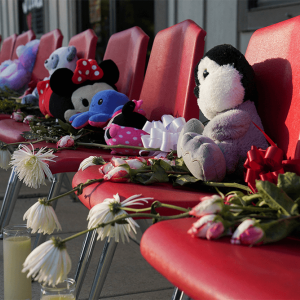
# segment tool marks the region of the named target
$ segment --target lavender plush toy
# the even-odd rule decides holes
[[[198,119],[192,119],[187,122],[180,133],[177,150],[178,156],[182,156],[191,173],[197,178],[206,181],[221,181],[228,175],[234,175],[241,176],[243,172],[243,164],[252,145],[265,149],[269,146],[262,133],[255,127],[254,123],[263,128],[255,106],[257,95],[254,72],[242,53],[230,45],[221,45],[213,48],[206,54],[196,67],[195,72],[196,87],[194,91],[197,98],[199,107],[206,118],[210,120],[206,128]]]
[[[24,45],[19,46],[16,51],[18,59],[11,61],[9,60],[2,63],[0,67],[1,72],[0,73],[0,89],[8,88],[16,91],[21,92],[25,89],[31,78],[31,74],[34,66],[39,45],[39,40],[33,40]]]

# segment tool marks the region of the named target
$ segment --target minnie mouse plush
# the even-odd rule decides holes
[[[89,106],[93,97],[97,92],[105,90],[117,90],[115,85],[119,78],[119,70],[115,63],[111,60],[105,60],[98,65],[95,60],[80,59],[77,62],[76,68],[74,72],[66,68],[62,68],[54,72],[51,77],[49,82],[43,82],[38,85],[38,89],[40,102],[40,109],[45,116],[47,114],[64,121],[68,121],[73,114],[85,112],[89,110]]]

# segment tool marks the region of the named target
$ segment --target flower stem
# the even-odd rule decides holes
[[[94,143],[90,143],[78,142],[76,144],[81,146],[96,147],[106,149],[122,148],[133,149],[141,150],[152,151],[160,151],[160,149],[158,148],[147,148],[135,146],[123,145],[107,145]]]
[[[87,182],[82,184],[80,184],[73,189],[63,194],[57,196],[48,200],[47,199],[47,203],[49,203],[63,197],[80,190],[94,183],[103,181],[103,178],[98,178],[100,179],[87,180]]]
[[[246,191],[251,192],[250,188],[244,185],[236,183],[230,183],[214,182],[209,182],[203,181],[202,183],[205,185],[209,186],[218,187],[227,187],[238,188]]]
[[[44,139],[38,139],[40,140],[32,141],[24,142],[20,142],[10,143],[6,145],[8,146],[23,144],[33,144],[38,143],[46,140]]]
[[[151,214],[139,213],[128,215],[123,216],[110,221],[106,223],[101,223],[94,227],[83,231],[61,240],[61,243],[64,243],[80,236],[87,233],[87,232],[92,231],[101,227],[104,227],[108,225],[113,224],[117,222],[125,219],[130,217],[131,218],[135,217],[136,218],[142,217],[145,218],[154,218],[159,220],[168,220],[187,217],[188,215],[189,217],[188,212],[186,212],[181,214],[172,216],[161,216],[157,214]]]

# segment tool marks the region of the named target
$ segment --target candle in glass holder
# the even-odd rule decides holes
[[[75,294],[76,284],[74,280],[70,278],[68,278],[61,283],[55,286],[55,287],[44,285],[41,286],[41,293],[40,300],[76,300]]]
[[[30,230],[26,228],[26,224],[22,225],[12,225],[6,226],[3,230],[3,250],[4,272],[4,300],[25,300],[32,299],[31,290],[31,278],[26,277],[27,273],[22,273],[23,265],[27,256],[31,253],[31,243]]]

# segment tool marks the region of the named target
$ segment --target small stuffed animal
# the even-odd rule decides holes
[[[4,89],[4,87],[20,92],[23,92],[27,85],[30,81],[32,72],[34,66],[39,45],[40,40],[34,40],[29,42],[25,45],[21,45],[17,47],[16,52],[18,57],[19,58],[13,61],[8,61],[10,60],[4,62],[1,68],[2,70],[0,74],[0,89]]]
[[[49,105],[48,108],[50,114],[59,119],[69,121],[70,117],[78,113],[87,112],[89,109],[90,104],[93,97],[96,93],[105,90],[118,90],[115,86],[119,78],[119,70],[115,63],[111,60],[105,60],[98,65],[95,60],[79,59],[74,73],[68,69],[64,68],[58,70],[53,73],[50,80],[50,86],[54,93],[47,97]]]
[[[95,127],[99,127],[103,128],[113,116],[121,111],[125,103],[129,101],[128,97],[126,95],[113,90],[104,90],[106,91],[101,91],[95,94],[92,99],[91,104],[89,108],[89,111],[73,115],[70,119],[74,128],[79,129],[84,127],[89,124]]]
[[[248,150],[254,145],[259,148],[267,148],[268,144],[262,133],[255,127],[254,123],[263,128],[255,106],[257,94],[254,71],[243,55],[231,45],[220,45],[213,48],[204,56],[195,69],[195,76],[196,86],[194,91],[197,98],[199,107],[206,118],[210,120],[205,128],[198,119],[192,119],[187,122],[180,133],[177,150],[177,154],[183,157],[185,164],[196,178],[206,181],[222,181],[226,175],[232,174],[239,176],[243,174],[243,165],[246,159]]]
[[[110,145],[124,145],[137,146],[142,147],[143,145],[141,138],[144,135],[148,135],[148,133],[142,130],[145,124],[149,120],[145,117],[145,113],[140,107],[142,104],[142,100],[134,101],[129,101],[122,107],[122,112],[118,114],[112,119],[110,121],[108,125],[105,129],[104,137],[107,144]],[[138,155],[139,150],[133,149],[118,148],[112,150],[110,154],[134,155]]]
[[[76,67],[76,63],[78,59],[77,56],[77,49],[73,46],[66,47],[61,47],[55,50],[44,63],[45,68],[49,71],[49,77],[44,78],[45,84],[49,86],[49,79],[55,70],[62,68],[67,68],[74,72]],[[36,87],[31,94],[27,93],[22,99],[21,104],[32,104],[38,106],[39,104],[39,95]],[[44,107],[44,103],[41,103],[41,111],[46,112],[46,108]]]

